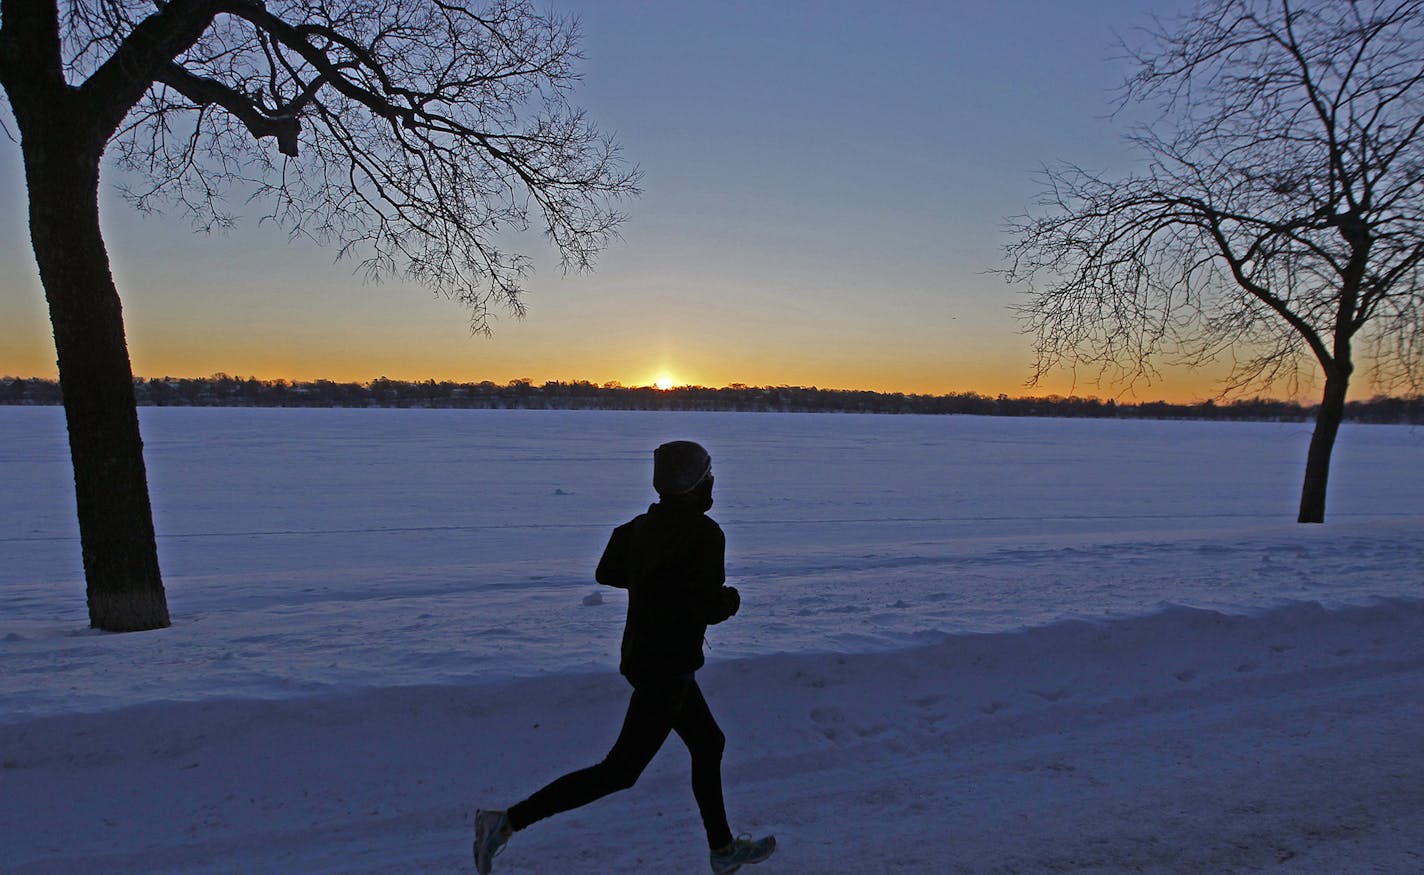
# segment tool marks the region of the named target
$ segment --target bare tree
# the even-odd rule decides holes
[[[539,223],[567,267],[586,268],[623,219],[612,205],[636,190],[636,173],[621,162],[616,145],[568,101],[578,57],[575,23],[517,0],[0,0],[0,77],[18,129],[28,189],[31,239],[52,319],[71,447],[91,624],[110,631],[158,628],[170,622],[158,562],[121,308],[98,222],[100,159],[109,149],[131,183],[125,193],[141,209],[179,206],[202,228],[231,223],[222,197],[232,190],[258,199],[291,233],[338,246],[374,278],[403,273],[467,304],[474,328],[487,331],[486,317],[494,305],[521,312],[520,295],[530,262],[499,246],[503,233]]]
[[[1069,166],[1049,169],[1047,190],[1036,214],[1014,222],[1007,277],[1029,288],[1020,313],[1036,342],[1035,380],[1059,366],[1087,366],[1109,382],[1150,378],[1164,356],[1195,364],[1230,356],[1233,367],[1223,391],[1297,382],[1313,358],[1325,383],[1308,457],[1299,512],[1300,522],[1323,522],[1330,458],[1357,360],[1370,362],[1381,385],[1418,387],[1424,372],[1424,287],[1420,284],[1424,244],[1424,0],[1208,0],[1193,14],[1168,26],[1157,25],[1132,55],[1135,72],[1124,88],[1124,105],[1154,110],[1129,139],[1146,158],[1145,172],[1114,179]]]

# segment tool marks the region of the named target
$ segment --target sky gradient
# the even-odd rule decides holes
[[[583,21],[584,79],[574,97],[642,170],[644,195],[630,203],[622,240],[602,255],[593,273],[563,275],[538,233],[521,242],[538,267],[529,284],[527,319],[494,319],[494,338],[472,336],[462,307],[411,284],[366,285],[335,254],[248,219],[228,234],[195,235],[182,215],[141,216],[107,191],[103,219],[112,265],[124,304],[132,364],[140,376],[231,374],[294,379],[590,380],[643,386],[668,375],[677,383],[789,385],[937,393],[1118,395],[1122,390],[1061,374],[1027,388],[1033,354],[1011,311],[1020,293],[990,271],[1002,265],[1005,217],[1023,213],[1040,189],[1036,171],[1059,160],[1120,173],[1133,167],[1111,96],[1127,69],[1116,57],[1116,36],[1181,7],[1165,0],[953,2],[633,2],[629,0],[553,0]],[[29,249],[17,145],[0,137],[0,375],[53,377],[54,353],[47,313]],[[1219,372],[1166,369],[1161,379],[1122,397],[1187,401],[1213,396]]]

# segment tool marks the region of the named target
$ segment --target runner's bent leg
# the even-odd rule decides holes
[[[632,786],[666,739],[673,726],[673,709],[664,689],[634,687],[621,731],[608,755],[596,765],[564,775],[508,810],[509,824],[516,831],[547,817],[582,806],[609,794]]]

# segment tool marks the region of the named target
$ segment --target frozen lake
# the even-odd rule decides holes
[[[1141,616],[1174,604],[1244,613],[1304,600],[1334,605],[1421,594],[1424,544],[1424,429],[1346,425],[1335,454],[1327,526],[1302,528],[1293,522],[1309,426],[1297,424],[709,413],[145,408],[142,413],[161,557],[176,629],[164,639],[189,641],[195,651],[153,666],[159,684],[165,671],[214,673],[213,682],[260,695],[362,683],[392,673],[408,682],[461,681],[615,667],[623,594],[606,589],[594,606],[592,571],[610,530],[651,502],[651,449],[666,439],[692,438],[709,447],[718,479],[714,515],[727,531],[729,574],[759,622],[732,624],[709,637],[711,660],[779,653],[878,650],[934,641],[951,634],[1013,630],[1078,617]],[[0,408],[0,437],[7,483],[0,504],[0,588],[7,605],[0,636],[39,640],[86,624],[63,416],[57,408]],[[312,651],[293,656],[262,647],[307,629],[321,629]],[[92,690],[27,705],[43,708],[81,707]]]

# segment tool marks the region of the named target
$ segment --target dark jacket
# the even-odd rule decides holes
[[[733,587],[724,586],[725,537],[719,525],[704,513],[704,506],[694,502],[663,501],[614,530],[596,570],[597,582],[629,591],[628,612],[622,641],[620,672],[634,684],[690,674],[704,664],[702,645],[707,626],[728,619],[739,607],[739,596]]]

